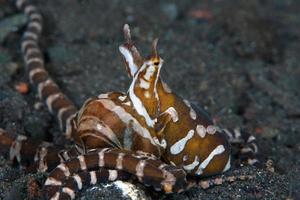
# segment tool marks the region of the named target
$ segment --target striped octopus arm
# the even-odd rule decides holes
[[[107,174],[102,178],[106,181],[114,181],[118,179],[123,179],[127,173],[137,178],[137,180],[147,186],[152,186],[155,190],[159,191],[163,190],[165,193],[178,192],[183,191],[187,186],[186,173],[182,169],[167,165],[154,157],[148,157],[144,155],[132,154],[132,152],[118,149],[106,148],[93,152],[91,152],[85,155],[81,155],[58,165],[50,174],[44,185],[43,192],[44,196],[48,199],[75,199],[75,192],[80,189],[84,178],[86,178],[91,182],[96,183],[98,179],[96,181],[97,175],[93,174],[102,172]],[[82,173],[86,174],[88,177],[75,176]],[[116,170],[122,170],[121,174]],[[76,184],[71,184],[70,182],[76,182]],[[69,198],[62,198],[67,195]]]
[[[40,99],[46,103],[48,109],[52,114],[56,116],[60,126],[60,129],[64,132],[66,137],[70,138],[74,124],[72,123],[73,119],[76,115],[77,109],[73,103],[66,95],[62,93],[62,92],[55,82],[51,79],[47,72],[45,68],[45,61],[41,49],[39,45],[41,35],[43,27],[43,18],[37,7],[31,4],[26,0],[16,0],[16,7],[24,12],[28,19],[27,26],[22,38],[21,47],[23,58],[30,82],[33,86],[37,88],[38,95]]]
[[[36,141],[23,135],[15,135],[15,136],[0,128],[0,151],[1,155],[5,155],[11,163],[16,163],[23,168],[28,172],[35,172],[37,171],[44,172],[53,170],[57,165],[72,158],[76,157],[82,153],[75,147],[68,150],[64,151],[61,146],[51,143],[43,141]]]

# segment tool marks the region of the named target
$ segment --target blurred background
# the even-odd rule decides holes
[[[71,99],[79,106],[89,97],[108,91],[126,91],[130,82],[117,47],[123,42],[122,26],[126,23],[130,24],[133,38],[142,55],[147,56],[150,52],[151,42],[154,38],[159,37],[158,47],[160,56],[165,60],[161,75],[175,92],[208,110],[217,124],[223,127],[232,128],[240,127],[258,138],[263,169],[252,167],[236,167],[236,173],[255,175],[255,180],[216,187],[206,191],[191,190],[183,194],[169,196],[146,193],[147,198],[176,199],[300,199],[299,163],[300,141],[300,31],[300,0],[238,0],[160,1],[142,0],[138,1],[130,0],[56,0],[46,1],[33,1],[40,9],[44,17],[44,30],[41,45],[46,57],[47,69],[52,77]],[[26,17],[15,9],[11,1],[0,0],[0,127],[15,133],[21,133],[39,139],[49,138],[52,134],[55,139],[59,133],[58,126],[38,100],[31,89],[23,95],[15,88],[18,84],[27,82],[20,52],[20,39],[26,23]],[[44,180],[44,174],[25,175],[19,170],[11,167],[2,158],[0,172],[0,199],[23,199],[28,197],[27,183],[31,176]],[[113,189],[102,187],[102,190],[95,189],[84,192],[78,199],[121,198],[122,194],[115,193]]]

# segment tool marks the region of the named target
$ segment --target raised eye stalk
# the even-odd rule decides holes
[[[132,44],[131,36],[130,32],[130,28],[128,24],[125,24],[123,28],[124,38],[125,38],[125,42],[129,44]]]
[[[158,55],[157,48],[158,38],[155,38],[152,43],[152,56],[151,54],[152,58],[158,58],[159,56]]]

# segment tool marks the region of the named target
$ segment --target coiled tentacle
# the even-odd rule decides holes
[[[64,192],[63,187],[65,187],[65,182],[71,177],[82,172],[96,171],[102,168],[109,169],[117,169],[135,176],[141,182],[148,186],[152,186],[157,190],[163,190],[167,193],[181,191],[187,187],[186,174],[182,169],[167,165],[154,157],[150,157],[143,155],[134,154],[128,151],[117,149],[104,148],[98,151],[91,152],[85,155],[82,155],[61,164],[50,173],[49,177],[46,181],[44,187],[44,194],[46,198],[60,197],[60,192]],[[119,179],[118,174],[114,171],[110,171],[109,180],[112,181]],[[74,188],[70,188],[73,192],[74,192]]]
[[[51,197],[51,199],[60,200],[65,200],[74,199],[76,195],[76,193],[86,187],[94,185],[98,183],[103,183],[115,181],[116,179],[126,181],[124,180],[128,180],[132,177],[131,176],[130,174],[123,171],[117,170],[108,169],[104,168],[101,168],[97,170],[87,171],[83,171],[73,175],[67,178],[65,182],[61,185],[57,186],[53,186],[52,185],[51,190],[55,190],[55,194]],[[50,190],[48,193],[51,194]]]
[[[76,148],[72,148],[64,152],[63,147],[48,142],[42,141],[35,141],[28,137],[23,135],[16,135],[14,136],[6,131],[0,128],[0,149],[1,155],[7,155],[8,159],[13,163],[15,162],[24,169],[29,172],[34,172],[39,171],[43,172],[52,170],[60,163],[70,159],[78,156],[80,153]]]
[[[258,158],[257,158],[259,153],[256,138],[252,135],[244,131],[237,128],[233,129],[223,129],[221,130],[227,137],[231,145],[237,149],[237,153],[236,153],[239,160],[239,162],[245,163],[251,165],[258,164],[259,162]]]
[[[60,128],[65,134],[67,138],[71,137],[72,130],[74,125],[72,121],[75,116],[77,109],[73,103],[65,94],[63,94],[55,82],[49,77],[48,73],[45,68],[45,63],[44,59],[43,54],[39,46],[39,42],[41,35],[43,27],[43,20],[42,16],[37,7],[31,4],[26,0],[17,0],[16,3],[17,8],[23,11],[28,18],[28,23],[25,31],[22,38],[21,47],[23,58],[25,64],[29,79],[32,85],[37,88],[39,98],[43,101],[45,101],[49,111],[56,116],[59,122]]]

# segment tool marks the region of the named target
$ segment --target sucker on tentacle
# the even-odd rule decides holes
[[[28,24],[23,36],[21,47],[26,68],[31,84],[37,88],[38,95],[46,104],[48,109],[58,120],[61,130],[65,133],[66,139],[72,139],[76,146],[66,151],[54,144],[40,141],[36,142],[22,135],[13,136],[0,128],[0,149],[2,154],[9,154],[9,159],[33,171],[51,171],[43,186],[43,195],[48,199],[74,199],[77,191],[86,186],[109,181],[135,179],[147,186],[151,186],[156,190],[167,193],[184,191],[195,184],[194,179],[222,173],[230,169],[231,164],[230,145],[235,143],[245,145],[239,150],[249,164],[257,162],[255,156],[258,152],[254,136],[246,136],[239,131],[218,128],[206,112],[175,94],[160,77],[163,60],[159,55],[157,49],[157,39],[153,40],[151,56],[147,58],[142,57],[140,53],[132,41],[129,27],[126,23],[123,28],[125,43],[118,47],[124,59],[127,72],[132,81],[126,93],[118,92],[105,93],[89,99],[84,104],[78,111],[74,104],[63,94],[57,85],[49,76],[44,66],[45,62],[39,44],[43,24],[41,15],[36,7],[24,0],[18,0],[15,5],[28,16]],[[218,181],[208,181],[209,185],[216,185]]]

